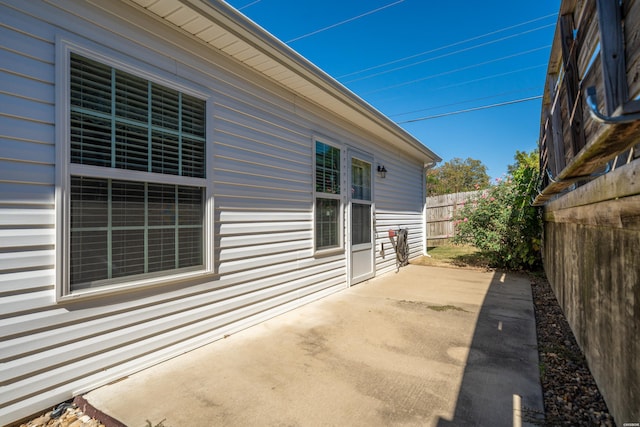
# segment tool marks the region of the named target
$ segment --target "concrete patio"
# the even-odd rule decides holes
[[[293,311],[89,393],[84,397],[93,407],[130,427],[144,426],[149,419],[154,425],[162,420],[167,427],[194,426],[507,426],[526,425],[536,411],[543,412],[542,394],[539,379],[535,326],[529,281],[525,277],[509,274],[409,265],[397,273],[389,273]]]

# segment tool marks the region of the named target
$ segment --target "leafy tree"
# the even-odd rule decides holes
[[[515,163],[507,166],[507,175],[513,176],[517,169],[522,168],[531,168],[535,170],[539,170],[539,152],[537,148],[529,152],[522,151],[516,150],[514,157]]]
[[[454,242],[472,244],[485,253],[494,267],[514,269],[538,269],[541,265],[541,256],[540,251],[542,227],[542,217],[540,208],[531,206],[531,202],[537,191],[539,172],[537,157],[533,162],[535,152],[523,153],[518,151],[515,156],[516,163],[507,168],[510,172],[505,179],[498,179],[496,184],[485,191],[477,198],[468,202],[463,208],[457,211],[455,221],[457,235],[454,238]]]
[[[427,175],[427,190],[429,196],[470,191],[486,188],[490,185],[490,179],[488,175],[486,166],[479,160],[468,158],[465,161],[460,158],[453,158],[453,159],[436,168],[429,171]]]

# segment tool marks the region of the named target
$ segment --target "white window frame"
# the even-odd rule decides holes
[[[143,63],[133,57],[85,40],[79,40],[58,36],[56,42],[56,233],[56,300],[60,302],[116,293],[138,288],[176,283],[213,274],[214,252],[212,233],[213,227],[212,128],[211,122],[213,102],[210,92],[194,83],[186,81],[173,74]],[[71,113],[70,90],[70,54],[73,53],[188,95],[204,100],[206,121],[205,138],[205,178],[200,178],[78,164],[70,162],[70,121]],[[177,270],[125,277],[94,287],[72,291],[70,280],[71,178],[77,176],[128,181],[147,182],[153,184],[170,184],[204,188],[203,201],[202,246],[203,266]]]
[[[346,148],[328,138],[321,136],[313,136],[312,141],[313,177],[313,213],[313,247],[315,256],[322,256],[335,254],[344,252],[345,243],[344,222],[344,212],[345,170],[345,156]],[[318,142],[329,146],[338,149],[340,153],[340,192],[336,194],[320,192],[316,191],[316,175],[317,171],[316,160],[316,144]],[[316,202],[318,198],[323,199],[327,199],[338,200],[338,245],[334,247],[322,248],[318,249],[316,215]]]

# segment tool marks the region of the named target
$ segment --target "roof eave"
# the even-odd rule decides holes
[[[440,157],[414,137],[379,111],[311,62],[247,17],[225,2],[220,0],[177,0],[182,4],[195,10],[203,16],[207,17],[218,25],[223,26],[228,32],[249,43],[273,59],[285,65],[320,88],[381,127],[388,132],[403,142],[426,163],[442,161]]]

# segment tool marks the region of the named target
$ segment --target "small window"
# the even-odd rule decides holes
[[[371,164],[354,158],[352,161],[352,199],[371,201]]]
[[[339,228],[340,210],[340,201],[335,199],[328,199],[317,197],[316,200],[316,249],[320,250],[323,249],[336,248],[340,246],[339,236],[340,232]]]
[[[316,141],[316,191],[317,193],[332,194],[340,194],[340,150],[332,146]]]
[[[65,248],[62,259],[64,275],[62,296],[92,289],[103,289],[115,284],[135,282],[187,272],[204,270],[206,262],[205,222],[206,172],[206,101],[170,87],[129,73],[75,53],[69,53],[69,81],[67,91],[69,102],[65,176],[60,180],[67,189],[68,204],[63,216],[68,231],[62,243]]]
[[[342,247],[341,206],[341,149],[316,140],[315,146],[315,251],[338,249]]]

